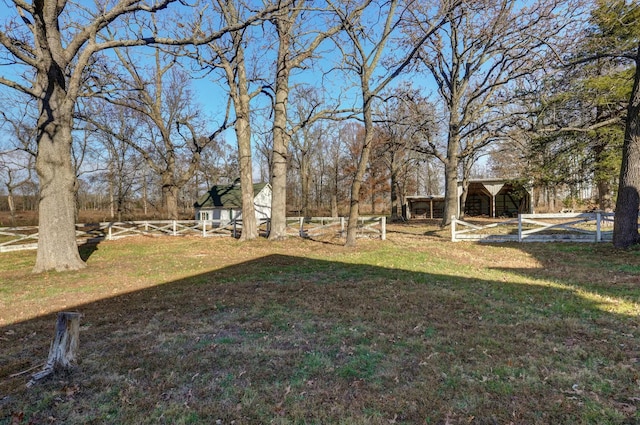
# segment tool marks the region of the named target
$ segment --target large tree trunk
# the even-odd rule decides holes
[[[310,197],[312,178],[311,177],[311,167],[309,155],[305,152],[302,152],[301,162],[300,166],[301,188],[302,215],[306,217],[310,215],[309,211]]]
[[[147,178],[147,166],[145,163],[144,167],[143,172],[142,192],[143,190],[142,196],[143,212],[145,219],[148,215],[148,199]]]
[[[10,221],[12,226],[15,226],[15,205],[12,187],[8,186],[7,185],[8,192],[7,199],[8,205],[10,212]]]
[[[465,215],[466,201],[468,196],[469,188],[469,182],[467,179],[463,179],[462,185],[462,189],[459,201],[460,205],[460,211],[458,217],[460,219],[464,219]]]
[[[348,219],[347,236],[345,246],[356,246],[357,226],[359,215],[360,191],[362,184],[362,177],[358,176],[359,172],[357,172],[355,177],[351,186],[351,191],[350,206]],[[364,148],[362,153],[364,156]]]
[[[459,202],[458,195],[458,177],[459,159],[458,154],[460,142],[457,128],[452,123],[450,125],[447,148],[447,154],[445,166],[445,192],[444,213],[442,223],[443,227],[450,224],[452,215],[458,217],[458,206]],[[450,118],[450,122],[455,122],[456,116]]]
[[[392,162],[391,170],[390,183],[391,188],[390,189],[391,211],[391,221],[399,221],[402,219],[401,215],[401,211],[398,206],[398,187],[399,185],[397,176],[398,172],[395,162]]]
[[[613,239],[614,247],[625,248],[640,242],[640,236],[638,232],[638,213],[640,206],[640,90],[640,45],[639,43],[636,59],[636,69],[633,88],[628,108],[619,184],[615,215]]]
[[[337,189],[333,189],[331,194],[331,198],[330,202],[331,206],[331,217],[338,217],[338,213],[337,196]]]
[[[249,240],[257,238],[258,234],[255,213],[252,174],[251,143],[251,135],[248,118],[248,107],[247,105],[244,112],[238,116],[235,126],[238,146],[240,175],[242,198],[242,229],[241,240]],[[248,105],[248,97],[246,100]]]
[[[40,185],[39,210],[39,233],[36,263],[33,271],[37,273],[52,270],[60,271],[83,269],[86,265],[79,255],[76,239],[75,218],[76,211],[74,190],[76,182],[76,177],[71,155],[71,135],[72,119],[70,113],[52,116],[63,107],[50,103],[44,103],[38,123],[38,150],[36,160],[36,170],[38,174]]]
[[[455,154],[451,157],[447,158],[447,162],[445,165],[445,194],[444,213],[442,222],[442,226],[448,226],[451,222],[451,216],[458,216],[458,197],[457,193],[458,189],[458,161],[457,154]]]
[[[278,240],[286,237],[286,206],[287,166],[288,148],[291,136],[286,132],[287,122],[287,108],[289,92],[291,34],[293,22],[287,14],[275,20],[275,24],[278,35],[278,50],[276,63],[277,69],[275,84],[275,97],[273,127],[273,162],[271,183],[272,187],[271,221],[269,240]]]
[[[271,225],[269,239],[274,240],[282,239],[286,237],[286,200],[287,170],[287,160],[289,140],[289,136],[286,131],[287,119],[287,115],[286,108],[288,100],[288,70],[280,68],[276,80],[276,87],[274,111],[273,138],[273,163],[271,183],[272,187],[271,220]],[[282,39],[280,49],[286,48],[288,51],[288,46],[282,46],[283,41]]]
[[[114,186],[112,179],[112,175],[111,174],[109,181],[109,208],[110,216],[111,220],[113,220],[115,216],[115,199],[114,190],[113,186]]]
[[[179,220],[178,205],[178,187],[171,183],[167,183],[162,185],[162,193],[164,201],[166,214],[167,219],[174,220]]]
[[[39,180],[39,224],[38,247],[34,272],[76,270],[87,267],[79,254],[76,239],[75,221],[76,217],[76,176],[71,153],[73,116],[75,97],[67,92],[68,88],[65,72],[67,58],[59,43],[60,37],[57,25],[59,14],[62,9],[49,2],[34,2],[34,34],[38,48],[38,64],[36,73],[35,90],[38,100],[39,115],[37,123],[37,140],[36,169]]]
[[[351,187],[350,207],[348,221],[346,241],[345,246],[356,246],[358,218],[359,218],[360,192],[366,170],[369,160],[373,135],[372,114],[370,104],[372,99],[365,100],[365,107],[363,108],[364,124],[364,140],[362,149],[356,172]]]

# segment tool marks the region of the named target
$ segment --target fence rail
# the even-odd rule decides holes
[[[347,223],[347,218],[343,217],[287,217],[287,233],[292,234],[297,233],[300,237],[309,238],[318,237],[324,235],[335,235],[344,236],[346,231]],[[357,237],[374,237],[382,240],[386,240],[386,217],[358,217]]]
[[[242,231],[242,220],[225,221],[217,220],[155,220],[149,221],[108,222],[76,224],[76,236],[79,245],[87,243],[94,243],[104,240],[116,240],[122,238],[141,235],[148,236],[188,236],[213,237],[217,236],[238,237]],[[342,236],[345,229],[345,218],[314,217],[310,218],[298,217],[289,217],[287,221],[287,229],[289,234],[309,238],[332,233],[337,230]],[[6,227],[0,228],[0,253],[12,251],[36,249],[38,237],[38,226],[25,226],[21,227]],[[358,237],[367,237],[376,236],[384,240],[386,236],[386,217],[360,217],[358,224]],[[258,223],[260,234],[268,235],[270,224],[268,220],[262,220]]]
[[[466,241],[503,242],[513,241],[518,242],[600,242],[612,240],[614,214],[602,212],[586,213],[538,214],[521,214],[515,219],[482,225],[473,224],[452,217],[451,236],[451,241]]]

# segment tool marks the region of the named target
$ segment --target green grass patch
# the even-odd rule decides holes
[[[0,424],[55,422],[69,424],[100,423],[163,423],[386,424],[390,423],[473,424],[496,423],[549,424],[640,424],[638,381],[640,350],[640,257],[636,251],[617,251],[604,244],[521,244],[486,245],[446,242],[438,229],[391,225],[388,241],[360,241],[356,249],[307,240],[241,242],[220,238],[136,238],[105,242],[83,252],[89,267],[79,272],[32,275],[33,252],[3,254],[0,264]],[[25,389],[29,368],[45,362],[54,323],[54,313],[63,309],[82,312],[78,368]]]

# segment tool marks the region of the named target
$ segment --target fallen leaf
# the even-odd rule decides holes
[[[13,414],[12,412],[11,425],[20,425],[22,422],[24,418],[24,413],[22,412],[14,412]]]

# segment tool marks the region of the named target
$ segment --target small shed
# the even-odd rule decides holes
[[[222,225],[236,219],[240,219],[242,215],[242,194],[239,179],[232,184],[228,185],[215,185],[206,193],[197,200],[194,204],[196,220],[210,220],[218,222]],[[270,184],[266,183],[255,183],[253,187],[255,215],[258,221],[270,219],[271,215],[271,206],[272,192]]]
[[[444,209],[444,195],[437,196],[433,195],[421,196],[406,196],[406,200],[407,204],[406,209],[406,219],[415,218],[439,219],[443,217]]]

